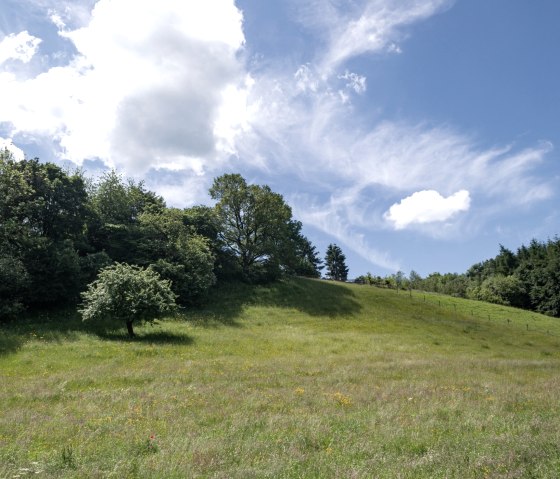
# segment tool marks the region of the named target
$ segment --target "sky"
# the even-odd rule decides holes
[[[495,256],[500,244],[513,250],[535,238],[544,241],[559,234],[560,135],[560,1],[549,0],[275,0],[0,0],[0,146],[9,147],[17,158],[36,157],[96,177],[113,167],[125,177],[145,180],[146,186],[164,197],[169,206],[183,207],[212,203],[207,192],[214,178],[225,173],[241,173],[249,183],[266,184],[282,195],[322,256],[331,242],[339,245],[346,256],[351,278],[367,273],[384,276],[400,270],[406,273],[464,272],[473,264]]]

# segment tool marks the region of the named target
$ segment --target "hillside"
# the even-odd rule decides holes
[[[559,320],[524,311],[442,296],[404,292],[314,280],[295,279],[266,286],[230,285],[215,291],[209,304],[153,326],[137,327],[138,339],[129,342],[125,329],[111,330],[83,322],[72,312],[25,319],[0,327],[0,405],[0,477],[232,477],[236,478],[291,477],[409,477],[413,478],[558,477],[560,470],[560,378],[560,325]]]

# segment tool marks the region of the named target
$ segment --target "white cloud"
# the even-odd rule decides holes
[[[350,88],[356,92],[356,93],[361,94],[365,92],[367,88],[367,82],[366,77],[350,72],[347,69],[344,74],[337,77],[340,79],[346,80],[346,87]]]
[[[18,161],[22,161],[25,157],[24,151],[14,145],[11,140],[0,137],[0,152],[6,149],[14,156],[12,157]]]
[[[27,31],[23,31],[17,34],[9,34],[0,41],[0,66],[8,60],[18,60],[24,63],[30,62],[37,50],[42,40],[29,34]]]
[[[54,68],[24,81],[6,75],[0,78],[0,121],[12,123],[12,135],[23,133],[52,137],[60,146],[59,156],[79,164],[87,158],[99,158],[108,165],[120,168],[128,174],[141,174],[152,168],[164,168],[170,165],[199,173],[202,166],[222,161],[231,153],[233,137],[242,130],[242,119],[232,114],[230,105],[244,101],[247,78],[239,53],[243,46],[242,15],[232,0],[213,0],[202,2],[187,2],[176,0],[156,3],[146,0],[99,0],[82,27],[74,30],[64,30],[67,21],[57,9],[45,12],[60,29],[60,35],[72,41],[78,53],[69,66]]]
[[[412,194],[412,195],[391,206],[384,216],[393,225],[395,229],[403,229],[414,224],[424,224],[438,222],[445,222],[460,212],[468,211],[470,206],[470,195],[468,191],[462,190],[446,198],[441,195],[435,190],[423,190]]]
[[[294,74],[294,78],[296,82],[297,89],[303,92],[309,91],[313,92],[317,92],[319,88],[319,81],[310,67],[308,63],[307,65],[301,65]]]
[[[348,59],[359,55],[386,51],[392,53],[400,53],[402,49],[396,44],[400,39],[404,38],[403,27],[423,20],[438,13],[451,6],[454,0],[402,0],[398,2],[390,0],[357,0],[351,3],[332,0],[315,0],[300,8],[302,13],[301,18],[304,23],[314,28],[328,37],[328,48],[320,58],[321,71],[330,72],[335,70]]]

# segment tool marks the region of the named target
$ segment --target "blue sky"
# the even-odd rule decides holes
[[[559,1],[461,0],[181,0],[2,0],[0,11],[0,142],[17,153],[68,166],[81,166],[90,176],[115,167],[126,176],[141,178],[175,207],[209,202],[207,191],[214,177],[227,172],[240,172],[248,181],[268,185],[284,196],[309,237],[323,255],[329,242],[339,244],[347,256],[351,277],[369,272],[382,275],[414,269],[424,276],[431,272],[464,272],[470,265],[498,254],[498,244],[514,249],[534,238],[545,240],[559,233],[560,56]]]

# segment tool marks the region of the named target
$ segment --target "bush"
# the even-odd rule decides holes
[[[99,273],[98,279],[89,285],[87,291],[82,293],[83,303],[79,310],[84,321],[91,320],[113,320],[125,323],[130,337],[134,337],[133,321],[142,321],[151,322],[158,318],[174,312],[176,308],[175,295],[171,289],[171,282],[167,280],[162,280],[158,274],[152,270],[122,263],[117,263],[102,269]]]

